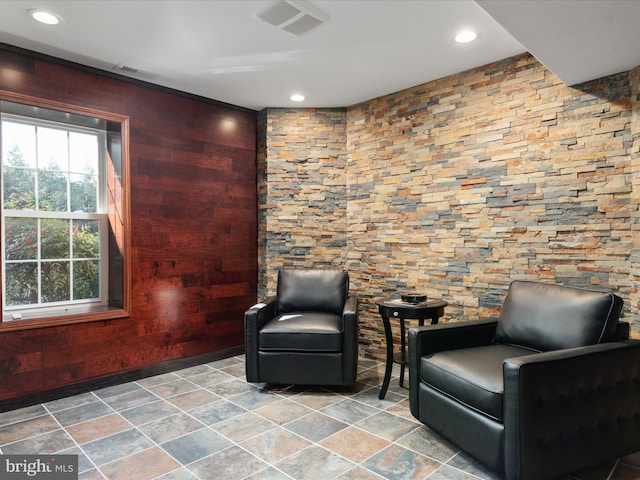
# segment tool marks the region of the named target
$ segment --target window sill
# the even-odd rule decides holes
[[[0,326],[0,332],[41,328],[98,321],[103,321],[113,319],[129,317],[131,313],[124,309],[106,306],[88,306],[86,307],[74,308],[73,311],[60,312],[60,314],[56,314],[25,316],[20,319],[13,319],[10,314],[4,314]]]

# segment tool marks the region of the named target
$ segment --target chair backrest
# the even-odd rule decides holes
[[[349,278],[346,271],[333,269],[283,269],[279,271],[276,298],[276,310],[278,314],[293,312],[310,311],[333,313],[341,315],[347,298],[349,285]]]
[[[527,281],[513,281],[510,287],[502,308],[495,337],[495,343],[518,345],[540,351],[548,351],[596,344],[615,340],[617,325],[623,302],[620,297],[610,292],[598,291]]]

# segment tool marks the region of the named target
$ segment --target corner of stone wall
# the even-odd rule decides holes
[[[258,207],[257,211],[258,217],[258,284],[257,289],[258,299],[262,299],[266,297],[267,293],[266,288],[267,283],[266,272],[267,265],[266,260],[266,251],[267,247],[266,232],[266,208],[264,208],[268,193],[267,188],[267,177],[266,173],[267,155],[267,129],[269,109],[263,109],[258,113],[257,128],[256,150],[257,154],[257,195]]]
[[[346,108],[309,109],[295,108],[270,108],[260,112],[258,119],[257,167],[258,171],[258,222],[259,294],[261,299],[275,292],[278,270],[283,267],[333,267],[345,264],[347,244],[346,153]]]
[[[631,304],[631,311],[640,312],[640,65],[629,71],[629,81],[631,88],[632,118],[631,123],[632,140],[633,144],[631,149],[630,162],[630,171],[632,187],[631,202],[631,227],[633,234],[633,246],[631,256],[631,269],[630,273],[631,281],[631,293],[630,298]],[[633,335],[640,338],[640,317],[630,319],[632,325]]]

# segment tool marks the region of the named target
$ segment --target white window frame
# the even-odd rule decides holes
[[[52,128],[69,132],[96,134],[98,141],[98,195],[97,212],[93,213],[77,212],[59,212],[32,210],[4,210],[4,187],[0,193],[2,204],[2,232],[6,232],[5,223],[5,217],[47,219],[82,220],[98,220],[100,224],[99,264],[100,272],[99,285],[100,297],[95,299],[86,299],[12,306],[5,304],[6,294],[6,274],[5,237],[3,233],[0,239],[3,263],[2,272],[3,313],[5,320],[19,320],[39,317],[45,315],[73,314],[83,312],[87,307],[104,306],[108,305],[109,275],[109,246],[108,237],[109,227],[106,197],[106,132],[102,130],[31,117],[2,113],[0,117],[1,122],[7,121],[39,127]],[[38,279],[39,301],[41,293],[41,265],[40,250],[38,246],[36,262],[38,266]],[[70,289],[73,289],[73,269],[70,267]],[[60,260],[69,261],[71,266],[75,259],[70,256]],[[67,201],[70,201],[70,192],[67,190]],[[72,172],[68,168],[65,173],[73,174],[78,172]],[[36,244],[40,245],[39,237]],[[39,192],[36,187],[36,197]]]

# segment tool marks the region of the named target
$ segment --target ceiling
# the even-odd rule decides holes
[[[315,9],[327,21],[301,35],[293,35],[259,20],[255,15],[272,5],[276,0],[16,0],[3,0],[0,11],[0,42],[230,104],[256,110],[268,107],[345,107],[528,51],[569,85],[624,71],[640,65],[640,0],[558,0],[552,1],[506,0],[332,0],[290,1],[302,8]],[[25,11],[39,6],[59,15],[64,20],[57,27],[38,24]],[[456,44],[452,37],[465,27],[476,30],[479,38],[471,44]],[[299,104],[288,99],[292,93],[303,93],[307,99]]]

